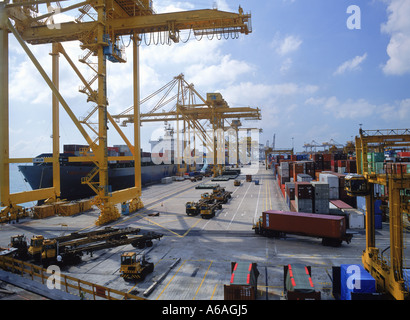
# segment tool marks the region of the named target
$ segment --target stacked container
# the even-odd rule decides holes
[[[284,162],[286,161],[280,163],[282,164],[280,166],[281,170],[281,184],[285,184],[285,182],[290,182],[289,164],[289,162]]]
[[[295,204],[297,212],[313,213],[313,187],[311,183],[309,182],[295,182]]]
[[[313,202],[314,204],[313,209],[313,213],[324,214],[329,214],[329,184],[322,182],[316,181],[312,181],[311,183],[314,189],[314,198]]]
[[[306,174],[298,174],[297,176],[297,180],[298,182],[302,182],[304,181],[309,182],[313,180],[313,179],[310,175]]]
[[[295,200],[295,183],[293,182],[286,182],[285,185],[285,200],[287,204],[291,211],[291,201],[294,200]]]
[[[320,181],[323,182],[327,183],[329,186],[329,198],[330,200],[335,199],[339,199],[339,178],[336,176],[332,174],[321,173],[319,176]]]

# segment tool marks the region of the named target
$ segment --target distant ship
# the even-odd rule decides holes
[[[79,163],[75,162],[68,162],[68,157],[79,156],[79,150],[85,146],[79,145],[64,145],[64,153],[60,153],[60,169],[61,199],[73,200],[91,197],[96,195],[89,186],[81,183],[81,178],[86,176],[94,168],[94,164],[86,162]],[[37,156],[34,160],[32,165],[19,165],[18,167],[22,174],[33,190],[41,188],[53,187],[52,163],[43,162],[43,158],[52,157],[51,153],[44,153]],[[142,152],[141,157],[141,182],[143,186],[161,182],[162,178],[176,176],[178,169],[178,164],[163,164],[157,165],[152,162],[151,153],[147,152]],[[108,177],[110,190],[114,191],[132,187],[135,185],[134,161],[109,161]],[[129,156],[131,154],[126,146],[109,147],[109,156]],[[196,165],[196,170],[203,166]]]

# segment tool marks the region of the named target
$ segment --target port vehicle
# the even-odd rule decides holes
[[[228,191],[225,191],[225,188],[221,187],[216,187],[218,188],[213,189],[212,197],[216,202],[227,203],[228,201],[231,197],[232,192]]]
[[[28,246],[26,238],[24,235],[15,235],[10,237],[10,246],[11,248],[15,248],[16,250],[14,254],[15,257],[22,260],[26,260],[28,257]]]
[[[344,240],[345,241],[350,244],[353,234],[346,232],[346,222],[344,216],[335,216],[331,215],[296,212],[289,212],[283,211],[269,210],[262,213],[262,215],[259,219],[253,226],[256,234],[271,237],[283,237],[287,234],[292,234],[320,238],[322,239],[322,244],[328,246],[340,246]]]
[[[137,248],[141,249],[152,246],[155,239],[159,239],[164,235],[154,232],[147,232],[143,233],[140,229],[131,227],[119,229],[109,227],[101,230],[81,233],[75,232],[69,235],[47,239],[40,235],[35,236],[31,239],[30,246],[27,250],[28,257],[46,266],[52,263],[67,264],[75,264],[81,261],[81,257],[85,254],[89,254],[92,256],[93,252],[104,249],[130,244]]]
[[[207,218],[211,218],[215,216],[215,213],[217,210],[222,208],[222,204],[218,202],[213,202],[215,203],[205,203],[200,206],[200,214],[203,219]]]
[[[138,254],[134,252],[126,252],[121,255],[121,263],[120,272],[121,276],[126,280],[132,279],[133,280],[144,280],[148,274],[153,272],[154,268],[154,264],[146,260],[144,254]]]
[[[201,206],[208,204],[210,204],[214,202],[214,200],[210,193],[206,192],[201,195],[201,199],[198,201],[197,202],[193,201],[187,202],[185,206],[186,208],[186,214],[189,215],[197,215],[199,214],[201,210]]]
[[[52,240],[54,239],[59,242],[62,243],[70,240],[81,239],[81,238],[90,240],[94,238],[92,237],[103,235],[108,235],[119,230],[109,227],[107,227],[102,229],[93,231],[78,233],[80,232],[74,232],[70,234],[50,238],[47,240]],[[28,246],[27,253],[29,257],[37,261],[41,260],[41,254],[43,250],[44,241],[47,239],[42,235],[33,235],[30,241],[30,245]],[[139,232],[139,230],[135,229],[131,231]],[[12,247],[15,247],[14,243]]]

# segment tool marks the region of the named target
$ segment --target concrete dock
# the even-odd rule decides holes
[[[312,279],[316,289],[322,292],[322,300],[333,300],[331,279],[332,267],[347,263],[352,264],[361,264],[361,255],[365,245],[365,229],[357,229],[350,244],[343,243],[340,247],[329,247],[321,245],[321,239],[290,235],[283,239],[269,238],[256,235],[252,229],[253,222],[260,217],[263,210],[289,210],[278,187],[271,170],[266,170],[262,164],[254,178],[259,180],[259,184],[245,181],[245,175],[238,176],[242,181],[241,186],[234,186],[233,181],[212,181],[209,177],[197,182],[186,181],[174,181],[169,184],[159,184],[143,188],[142,197],[145,207],[137,212],[124,216],[109,225],[113,227],[136,227],[146,231],[155,231],[165,235],[160,241],[155,240],[153,247],[140,250],[129,245],[95,252],[92,257],[86,254],[79,265],[62,267],[62,273],[100,285],[141,296],[153,283],[158,282],[150,294],[144,298],[151,300],[222,300],[224,296],[224,285],[229,285],[231,261],[245,261],[256,262],[260,275],[258,279],[258,300],[283,300],[283,266],[290,263],[301,263],[312,266]],[[39,220],[25,218],[14,224],[0,224],[0,246],[7,246],[12,235],[23,234],[29,239],[34,235],[43,234],[46,238],[78,231],[90,231],[97,228],[94,223],[99,214],[96,209],[70,217],[57,216]],[[206,190],[194,188],[201,183],[216,183],[232,192],[232,197],[212,219],[203,219],[199,216],[188,216],[185,212],[185,202],[190,201],[197,201]],[[120,254],[127,251],[145,252],[147,259],[155,264],[154,271],[141,282],[126,281],[120,277]],[[389,246],[389,225],[383,222],[383,229],[376,231],[376,242],[378,247],[383,249]],[[404,257],[408,256],[408,238],[405,233],[405,248]],[[2,300],[9,296],[0,294]],[[167,272],[165,277],[157,282]]]

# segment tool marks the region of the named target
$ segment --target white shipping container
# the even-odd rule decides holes
[[[321,173],[320,175],[319,173],[319,180],[320,182],[324,182],[328,184],[329,184],[329,188],[334,188],[339,187],[339,179],[337,176],[330,174],[325,174]]]
[[[282,168],[281,172],[281,176],[284,177],[289,177],[289,169],[284,169]]]
[[[161,183],[163,184],[167,184],[172,182],[172,177],[165,177],[161,179]]]
[[[338,187],[336,188],[329,188],[329,198],[330,200],[334,200],[339,199],[339,189]]]
[[[280,166],[282,169],[286,169],[289,170],[289,162],[281,162]]]
[[[348,219],[349,223],[348,227],[351,229],[363,229],[365,226],[365,220],[363,212],[359,211],[361,210],[353,209],[343,209],[342,211],[348,214]]]

